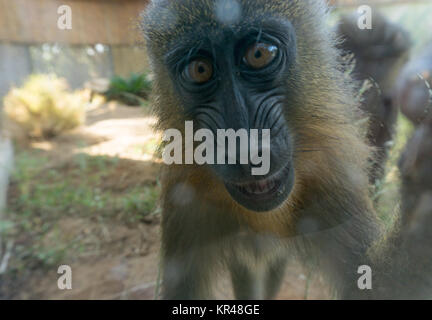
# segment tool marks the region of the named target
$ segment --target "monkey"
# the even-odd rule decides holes
[[[415,125],[419,125],[427,116],[430,111],[431,106],[430,99],[430,95],[429,91],[432,86],[432,44],[430,44],[420,50],[420,53],[413,57],[405,67],[398,78],[396,86],[396,99],[399,105],[401,112]]]
[[[424,120],[416,129],[412,137],[407,144],[399,162],[402,181],[402,186],[401,190],[402,196],[402,213],[401,232],[407,237],[419,240],[412,241],[407,250],[420,254],[425,251],[424,247],[431,243],[432,238],[428,228],[431,222],[432,212],[432,118],[430,114]]]
[[[145,41],[154,78],[153,89],[153,110],[158,120],[156,128],[164,132],[173,128],[185,135],[185,121],[192,121],[196,130],[216,131],[222,129],[270,130],[270,170],[262,175],[253,175],[254,162],[241,163],[238,159],[233,163],[182,163],[164,164],[161,176],[161,231],[162,299],[212,299],[215,283],[223,271],[229,271],[235,299],[273,299],[279,290],[288,257],[294,255],[315,273],[324,276],[335,298],[346,299],[418,298],[430,297],[431,249],[426,241],[399,233],[399,219],[391,226],[383,225],[373,208],[368,177],[371,149],[356,119],[359,102],[356,98],[356,85],[344,75],[336,45],[336,36],[326,22],[329,11],[325,1],[309,0],[175,0],[157,0],[150,3],[142,15],[140,26]],[[359,266],[370,266],[373,273],[373,288],[363,290],[358,286]],[[417,241],[426,248],[421,252],[406,250]],[[236,145],[235,154],[242,154],[241,146]],[[185,159],[187,146],[182,146],[182,154]],[[221,148],[221,158],[226,155],[226,149]]]
[[[375,8],[371,20],[372,24],[372,29],[359,29],[358,24],[359,15],[355,14],[348,14],[341,17],[336,32],[340,39],[338,46],[342,51],[344,56],[353,55],[355,60],[352,75],[359,83],[359,91],[362,84],[366,81],[370,82],[370,88],[364,92],[360,107],[369,117],[368,138],[370,143],[377,149],[373,160],[374,164],[369,178],[373,184],[382,178],[388,154],[388,150],[393,140],[398,111],[394,97],[393,90],[398,74],[409,57],[412,42],[409,33],[401,26],[391,22]]]
[[[403,208],[402,225],[407,227],[419,220],[415,218],[423,212],[432,212],[432,121],[432,117],[430,114],[416,129],[412,137],[407,143],[404,151],[399,161],[399,166],[402,179],[402,204]]]

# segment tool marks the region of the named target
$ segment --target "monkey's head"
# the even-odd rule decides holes
[[[424,121],[430,112],[430,105],[431,97],[429,88],[432,86],[432,45],[430,44],[422,49],[420,54],[412,58],[409,63],[406,64],[399,76],[395,89],[395,95],[402,113],[417,126]]]
[[[371,23],[372,21],[371,29],[362,29],[358,27],[359,13],[350,14],[342,16],[337,27],[337,32],[341,39],[340,47],[344,52],[354,53],[356,63],[353,73],[354,77],[360,80],[368,79],[372,78],[379,86],[383,99],[390,94],[397,76],[404,65],[408,60],[412,42],[410,35],[402,26],[392,22],[388,19],[375,8],[372,11]]]
[[[271,1],[259,0],[252,1],[240,0],[163,0],[151,2],[143,17],[142,25],[155,78],[156,110],[161,130],[176,128],[182,131],[186,120],[193,120],[195,130],[206,129],[212,131],[216,140],[218,129],[247,129],[270,129],[270,167],[268,172],[262,175],[251,175],[251,169],[257,165],[240,163],[241,146],[237,145],[237,163],[209,166],[235,202],[252,211],[270,211],[281,206],[304,178],[301,171],[323,177],[322,166],[331,165],[325,159],[312,155],[306,159],[301,156],[315,148],[324,150],[331,139],[337,139],[337,128],[344,123],[345,110],[338,107],[345,98],[342,83],[336,85],[335,66],[336,53],[330,45],[331,41],[324,23],[326,12],[323,2],[312,0]]]
[[[424,190],[432,190],[432,117],[430,114],[418,128],[417,128],[403,153],[399,162],[399,167],[404,181],[411,186],[417,186]]]

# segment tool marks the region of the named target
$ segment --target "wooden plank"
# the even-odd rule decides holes
[[[135,44],[139,37],[137,29],[130,27],[138,21],[139,15],[149,1],[147,0],[23,0],[0,0],[0,21],[2,21],[2,28],[0,28],[0,41],[31,44],[49,43],[56,42],[71,44],[94,44],[99,43],[111,45],[122,45]],[[57,10],[60,5],[69,5],[72,10],[72,30],[60,30],[57,26],[58,17]]]

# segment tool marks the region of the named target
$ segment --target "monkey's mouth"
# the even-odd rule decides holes
[[[225,185],[227,190],[235,201],[250,210],[260,212],[273,210],[283,203],[291,192],[294,182],[294,171],[290,164],[269,177],[264,179],[254,181],[237,183],[226,182]]]
[[[263,197],[270,196],[279,190],[282,183],[281,179],[273,178],[266,179],[253,182],[248,183],[236,184],[232,185],[240,192],[246,196],[251,197]]]

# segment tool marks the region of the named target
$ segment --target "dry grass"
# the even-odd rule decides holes
[[[41,75],[31,75],[21,88],[13,88],[4,99],[4,112],[7,118],[14,128],[13,132],[18,136],[22,135],[28,138],[51,138],[76,127],[83,123],[85,116],[85,112],[86,98],[84,94],[78,92],[74,93],[69,92],[66,80],[58,78],[53,75]]]

